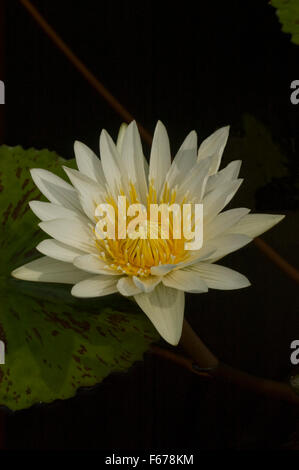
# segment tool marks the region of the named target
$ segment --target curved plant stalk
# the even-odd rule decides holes
[[[299,271],[289,263],[261,238],[258,237],[254,239],[254,242],[257,247],[262,252],[275,264],[291,279],[298,283],[299,283]]]
[[[168,360],[170,360],[188,369],[195,374],[223,381],[231,382],[239,387],[250,391],[257,394],[299,405],[299,397],[288,383],[285,383],[257,377],[229,366],[223,363],[211,352],[194,331],[186,320],[184,320],[183,331],[180,344],[189,357],[185,357],[181,355],[165,349],[155,346],[151,348],[152,353],[156,354]]]
[[[94,75],[74,53],[70,48],[55,31],[32,4],[29,0],[19,0],[42,29],[50,38],[58,48],[68,59],[83,76],[88,82],[108,103],[126,122],[131,122],[134,118],[126,109]],[[152,137],[139,123],[138,125],[139,131],[143,139],[150,145],[152,141]]]

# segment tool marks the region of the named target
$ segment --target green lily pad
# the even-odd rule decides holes
[[[72,397],[80,387],[89,387],[98,383],[111,373],[118,371],[126,371],[135,361],[140,360],[151,343],[160,337],[148,319],[133,302],[119,295],[114,295],[96,299],[77,299],[70,296],[70,285],[26,282],[13,279],[10,274],[13,269],[39,256],[34,247],[46,236],[37,226],[38,220],[29,209],[28,202],[34,199],[42,199],[40,193],[31,180],[29,169],[35,167],[47,169],[63,177],[62,164],[74,167],[74,161],[65,161],[55,153],[47,150],[23,149],[19,147],[0,146],[0,238],[1,254],[0,277],[0,339],[5,343],[5,364],[0,365],[0,405],[5,406],[12,410],[27,408],[37,403]]]
[[[298,0],[271,0],[271,5],[276,8],[276,13],[282,26],[282,31],[286,33],[291,33],[291,39],[294,44],[299,44],[299,5]]]

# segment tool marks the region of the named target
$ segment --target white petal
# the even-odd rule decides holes
[[[184,292],[174,289],[166,287],[161,283],[151,292],[138,294],[134,297],[137,303],[145,313],[163,338],[172,345],[177,345],[180,339],[182,330],[184,311],[185,300],[184,299]]]
[[[243,247],[252,241],[252,238],[242,234],[237,234],[227,233],[221,235],[206,242],[206,249],[215,249],[215,251],[208,257],[206,259],[214,262],[219,259]]]
[[[218,188],[210,192],[204,197],[203,201],[204,223],[206,224],[220,212],[231,200],[239,188],[243,180],[244,179],[237,179],[239,180],[229,181]]]
[[[134,276],[133,277],[133,281],[138,288],[143,292],[147,293],[152,291],[160,282],[162,278],[157,276],[150,276],[146,278],[141,278]]]
[[[132,279],[132,277],[126,276],[118,280],[117,285],[118,290],[122,295],[127,296],[133,296],[142,292],[135,284]]]
[[[233,226],[239,222],[239,220],[246,216],[250,211],[250,209],[244,208],[233,208],[235,209],[228,210],[219,214],[209,223],[204,226],[204,235],[206,240],[211,239],[217,237],[229,229],[234,228]]]
[[[29,201],[29,205],[34,214],[41,220],[44,221],[52,220],[56,218],[63,218],[84,217],[82,213],[78,211],[75,211],[53,203],[38,201]]]
[[[192,169],[196,162],[197,156],[197,135],[195,131],[191,131],[186,138],[179,149],[166,176],[166,180],[170,188],[174,187],[176,184],[180,184],[184,179],[186,175]]]
[[[209,288],[225,290],[237,289],[241,288],[248,287],[250,284],[249,280],[243,275],[231,269],[218,265],[207,263],[199,263],[186,269],[192,274],[198,273],[205,282]]]
[[[119,153],[121,155],[123,143],[123,139],[127,128],[129,126],[125,123],[122,123],[120,127],[118,135],[117,140],[116,146]]]
[[[284,215],[260,214],[249,214],[243,218],[235,225],[228,231],[231,233],[236,233],[248,235],[250,237],[254,238],[258,236],[271,228],[282,220],[286,216]]]
[[[105,296],[117,292],[117,282],[118,278],[115,276],[97,275],[84,280],[78,283],[73,287],[71,292],[73,296],[82,298],[97,297]]]
[[[141,203],[145,204],[148,190],[145,173],[144,163],[144,159],[141,141],[137,126],[135,121],[132,121],[127,128],[123,139],[122,152],[121,156],[125,166],[126,172],[130,181],[132,182],[135,187]]]
[[[164,125],[159,120],[155,129],[151,150],[149,170],[149,184],[153,179],[154,185],[158,196],[160,193],[160,191],[163,185],[168,171],[171,165],[171,157],[169,141],[166,129]]]
[[[74,149],[76,160],[77,166],[80,172],[98,183],[101,187],[105,187],[105,183],[106,183],[102,167],[101,161],[93,151],[82,142],[76,141],[74,145]]]
[[[207,182],[210,168],[213,161],[213,157],[209,157],[204,160],[199,162],[196,162],[191,171],[188,175],[184,174],[184,179],[181,185],[180,184],[177,191],[178,197],[176,198],[176,202],[180,203],[188,193],[188,199],[191,200],[195,197],[197,201],[201,201],[205,191],[205,187]]]
[[[162,278],[163,285],[177,289],[182,290],[186,292],[199,293],[207,292],[208,290],[207,285],[197,272],[190,272],[188,267],[180,270],[173,271],[168,274]]]
[[[110,190],[115,198],[119,194],[122,186],[122,174],[124,171],[121,165],[120,156],[112,139],[108,133],[104,129],[100,136],[100,150],[102,166],[105,177]]]
[[[215,189],[226,182],[234,180],[238,178],[240,169],[241,167],[241,160],[236,160],[231,162],[225,167],[225,168],[209,177],[206,187],[206,193],[210,192],[210,191]]]
[[[153,275],[162,276],[173,270],[177,265],[178,264],[165,264],[163,265],[152,266],[151,269],[151,274]]]
[[[80,250],[65,244],[53,239],[46,239],[39,243],[36,248],[39,252],[45,255],[58,260],[70,263],[72,263],[75,258],[85,253]]]
[[[71,169],[63,166],[63,168],[74,186],[78,192],[81,205],[86,215],[95,223],[95,215],[96,207],[101,203],[106,203],[106,198],[105,200],[106,194],[104,188],[100,187],[98,183],[76,170]]]
[[[85,252],[91,253],[93,252],[97,253],[96,245],[94,240],[92,236],[92,228],[86,224],[85,224],[79,219],[71,219],[67,220],[63,219],[55,219],[50,221],[42,222],[39,225],[40,228],[52,237],[61,242],[76,248]]]
[[[67,263],[53,259],[49,257],[45,256],[22,266],[16,269],[12,272],[12,276],[16,278],[29,281],[48,282],[74,284],[86,278],[87,274],[74,267],[71,263]]]
[[[74,258],[74,265],[78,268],[93,274],[119,275],[122,274],[111,268],[105,262],[100,259],[98,255],[94,254],[87,254],[89,255],[84,255]]]
[[[184,261],[180,262],[176,264],[163,264],[151,267],[151,274],[158,276],[163,276],[172,271],[173,270],[180,269],[184,267],[197,262],[200,260],[210,259],[212,255],[216,252],[216,247],[211,247],[203,246],[200,250],[192,251],[190,249],[190,254],[188,258]]]
[[[224,149],[228,138],[229,132],[229,126],[226,126],[219,129],[203,141],[199,148],[198,153],[198,160],[201,160],[213,155],[217,154],[218,157],[210,171],[210,174],[213,174],[217,172],[220,165],[221,160]]]
[[[69,209],[77,211],[81,209],[79,201],[76,190],[69,184],[54,174],[46,170],[42,169],[31,169],[30,172],[33,180],[36,185],[39,189],[50,202],[63,206]]]
[[[190,251],[190,255],[189,256],[186,260],[179,263],[175,266],[175,270],[184,268],[185,267],[204,260],[210,259],[216,252],[217,251],[215,247],[211,247],[207,244],[204,246],[199,250]]]

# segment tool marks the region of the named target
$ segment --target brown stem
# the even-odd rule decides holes
[[[183,348],[191,357],[191,359],[156,346],[152,348],[152,352],[167,359],[169,359],[199,375],[208,375],[209,377],[224,381],[228,381],[240,387],[253,392],[259,394],[275,399],[286,401],[293,404],[299,405],[299,396],[293,390],[289,384],[285,383],[257,377],[229,366],[220,362],[216,357],[204,344],[194,331],[186,320],[184,320],[183,331],[180,343]],[[198,367],[195,367],[194,361]]]
[[[219,367],[212,371],[212,375],[217,379],[226,380],[252,392],[294,404],[299,405],[299,397],[288,383],[285,383],[257,377],[219,362]]]
[[[233,368],[222,363],[213,355],[196,334],[186,320],[184,320],[182,337],[181,338],[181,344],[184,349],[198,364],[202,368],[211,368],[210,375],[216,379],[227,380],[239,386],[264,395],[283,400],[299,405],[299,397],[292,389],[290,385],[283,383],[261,378],[259,378]]]
[[[180,342],[181,345],[184,349],[198,365],[201,368],[207,368],[212,369],[217,368],[219,364],[219,360],[214,355],[205,345],[194,331],[186,320],[184,320],[182,334]]]
[[[197,367],[193,359],[172,351],[168,349],[163,348],[156,345],[151,345],[150,352],[168,361],[171,361],[182,367],[184,367],[191,372],[196,374],[202,376],[209,378],[211,377],[208,371],[203,370]]]
[[[84,77],[89,83],[108,103],[127,123],[131,122],[134,118],[126,109],[95,76],[73,52],[49,24],[39,12],[31,3],[29,0],[19,0],[42,29],[59,49],[69,60]],[[150,145],[152,141],[152,138],[148,131],[138,124],[139,131],[144,140]]]
[[[299,272],[296,268],[291,265],[283,258],[271,247],[263,240],[258,237],[254,239],[255,245],[275,264],[293,280],[299,284]]]

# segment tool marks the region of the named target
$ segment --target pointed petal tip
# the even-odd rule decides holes
[[[35,179],[33,178],[37,175],[37,171],[40,170],[36,168],[32,168],[29,170],[32,178]]]
[[[244,275],[240,273],[238,273],[239,275],[239,285],[234,288],[237,289],[241,289],[249,287],[252,285],[249,279]]]
[[[175,346],[177,346],[179,343],[181,336],[181,334],[179,337],[175,338],[168,338],[168,340],[165,336],[164,338],[166,342],[167,341],[170,345]]]
[[[78,140],[75,140],[74,143],[73,148],[74,146],[75,157],[76,155],[76,153],[80,152],[86,149],[88,149],[88,147],[82,142]]]
[[[140,135],[138,125],[136,120],[132,120],[128,125],[126,131],[127,132],[132,132],[133,136],[137,134],[139,137]]]
[[[133,128],[134,127],[138,128],[137,127],[137,123],[135,119],[131,121],[130,121],[127,126],[127,130],[129,130]]]
[[[83,292],[85,291],[81,289],[81,283],[79,282],[72,287],[71,291],[71,295],[78,298],[90,298],[97,297],[94,295],[88,295],[90,294]]]
[[[240,284],[239,285],[236,289],[241,289],[249,287],[252,285],[249,279],[244,275],[239,273]]]
[[[78,295],[76,287],[76,285],[74,285],[71,290],[71,295],[75,297],[81,298],[85,297],[81,295],[83,294],[79,295]]]
[[[270,216],[272,215],[271,220],[272,218],[271,224],[267,230],[272,228],[283,220],[286,216],[285,214],[269,214]],[[265,215],[267,215],[266,213]]]
[[[278,223],[283,220],[286,216],[285,214],[274,214],[274,217],[275,215],[277,221],[275,222]]]
[[[110,137],[108,131],[107,133],[106,129],[103,128],[100,133],[100,139],[99,137],[100,142],[104,140],[104,139],[108,139]]]
[[[77,170],[70,168],[65,165],[62,165],[63,170],[64,170],[67,175],[67,176],[75,174],[78,174],[79,170]]]
[[[181,338],[182,332],[182,326],[180,330],[169,330],[166,332],[160,333],[161,337],[168,343],[173,346],[177,346],[178,345]]]
[[[99,142],[100,146],[100,150],[108,147],[109,149],[114,148],[116,148],[116,145],[112,138],[106,129],[102,129],[102,130],[100,134]]]
[[[223,127],[219,128],[219,131],[222,131],[222,133],[229,134],[230,130],[230,125],[224,125],[226,126],[221,126]]]
[[[81,290],[79,293],[76,285],[76,284],[72,287],[71,291],[71,295],[78,298],[85,298],[84,294],[82,294]]]
[[[37,185],[36,181],[35,181],[36,179],[39,180],[39,178],[46,178],[48,175],[56,177],[56,175],[50,171],[42,168],[33,168],[29,170],[32,178],[36,185]]]
[[[19,277],[19,272],[20,268],[18,268],[14,269],[11,273],[11,276],[17,279],[21,279],[23,278]]]
[[[161,128],[166,129],[166,127],[162,121],[161,120],[157,120],[156,128],[161,127]]]
[[[120,126],[118,133],[116,142],[116,146],[120,154],[121,154],[122,150],[123,142],[124,137],[128,126],[126,122],[123,122]]]
[[[274,214],[250,213],[238,222],[230,231],[230,232],[234,233],[245,234],[253,239],[261,235],[265,232],[272,228],[280,222],[285,218],[285,214]]]
[[[23,266],[19,266],[21,267],[15,269],[11,272],[11,276],[16,279],[21,280],[25,280],[29,281],[32,280],[36,280],[36,278],[33,279],[30,275],[29,271]]]
[[[184,292],[179,290],[166,287],[161,283],[150,293],[141,293],[134,296],[137,303],[153,324],[164,340],[173,345],[177,345],[180,339],[182,331],[184,312],[185,299]]]

